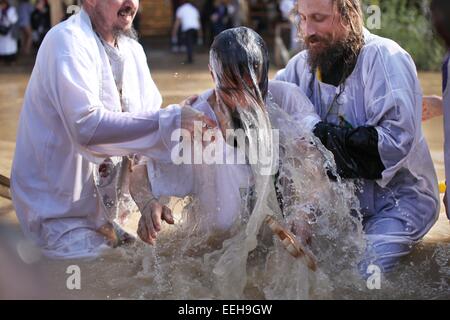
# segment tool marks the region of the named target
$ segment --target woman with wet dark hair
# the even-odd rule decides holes
[[[262,109],[265,109],[265,102],[268,92],[268,82],[269,58],[267,48],[262,38],[255,32],[245,27],[241,27],[225,31],[218,35],[211,46],[210,53],[210,63],[209,67],[216,87],[214,93],[209,97],[209,101],[212,107],[217,110],[216,115],[221,126],[223,132],[227,129],[237,129],[236,124],[240,127],[238,119],[239,118],[237,107],[251,108],[257,106]]]
[[[207,148],[213,145],[221,147],[215,149],[214,161],[206,160],[204,153],[201,163],[182,161],[172,158],[173,163],[167,164],[152,162],[147,166],[137,167],[132,171],[131,192],[133,197],[152,199],[156,202],[161,196],[194,197],[198,206],[187,217],[188,225],[195,226],[195,230],[203,234],[221,234],[241,225],[244,218],[244,212],[252,201],[253,188],[258,176],[265,175],[254,168],[261,169],[259,157],[255,164],[251,162],[252,153],[246,147],[251,139],[252,129],[256,131],[256,143],[263,144],[266,137],[270,140],[266,145],[272,149],[287,148],[288,143],[298,140],[304,142],[306,147],[302,149],[305,158],[318,150],[305,137],[311,136],[312,129],[319,120],[318,116],[313,112],[311,103],[294,85],[275,81],[268,81],[269,62],[268,51],[264,41],[257,33],[248,28],[242,27],[224,31],[215,38],[210,51],[210,70],[216,87],[202,94],[193,106],[218,123],[219,127],[206,142]],[[161,226],[162,210],[160,215],[141,213],[154,219],[154,230],[141,230],[140,235],[145,242],[153,243]],[[274,171],[270,167],[270,179],[274,180],[275,174],[284,171],[276,162]],[[272,129],[281,129],[279,141],[271,140]],[[302,223],[297,223],[295,232],[299,234],[306,229]],[[241,138],[237,132],[245,132],[246,140]],[[289,199],[285,199],[284,206],[289,205]],[[282,179],[275,179],[279,185]],[[147,168],[150,185],[147,179]],[[270,189],[275,190],[273,183]],[[150,208],[139,208],[145,211]],[[205,136],[203,138],[205,148]]]

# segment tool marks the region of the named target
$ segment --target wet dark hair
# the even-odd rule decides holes
[[[226,30],[221,33],[215,38],[210,50],[210,63],[217,78],[216,80],[219,85],[219,89],[223,89],[225,91],[234,85],[238,85],[253,95],[254,99],[259,102],[264,101],[268,92],[268,84],[269,56],[267,47],[261,36],[251,29],[244,27],[240,27]],[[252,80],[250,84],[248,80]]]

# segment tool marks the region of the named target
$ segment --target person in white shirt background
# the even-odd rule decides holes
[[[15,7],[11,6],[8,0],[0,0],[0,61],[3,60],[8,64],[12,63],[15,59],[18,51],[18,44],[17,40],[13,35],[13,30],[14,26],[18,21],[19,17],[17,11]]]
[[[46,36],[38,53],[36,62],[26,92],[18,126],[17,141],[11,176],[11,193],[18,218],[25,236],[34,242],[46,256],[53,258],[74,258],[95,257],[110,244],[117,245],[120,228],[113,226],[118,213],[111,210],[119,196],[126,193],[126,185],[119,191],[126,179],[127,159],[138,154],[153,158],[164,159],[170,156],[172,131],[182,127],[193,133],[195,121],[203,121],[214,127],[214,123],[201,113],[189,107],[180,108],[176,106],[160,109],[162,98],[150,74],[145,53],[142,47],[134,38],[132,22],[139,5],[139,0],[83,0],[81,12],[53,28]]]
[[[281,0],[279,7],[282,14],[283,19],[291,22],[291,30],[290,45],[289,50],[292,52],[298,52],[303,49],[303,45],[300,41],[298,34],[297,24],[294,20],[294,15],[296,0]]]
[[[177,38],[178,31],[181,26],[182,37],[185,43],[187,52],[187,58],[186,63],[190,64],[194,62],[193,53],[194,55],[194,46],[197,38],[200,42],[203,37],[202,35],[201,18],[200,14],[198,10],[190,1],[186,0],[182,1],[182,5],[177,9],[176,14],[176,20],[173,27],[172,34],[172,42]]]

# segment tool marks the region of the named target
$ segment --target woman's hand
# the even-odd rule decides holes
[[[165,221],[169,224],[174,224],[174,219],[171,210],[166,206],[161,204],[156,197],[152,194],[148,177],[146,165],[138,165],[133,168],[130,177],[130,184],[129,188],[130,194],[141,212],[141,217],[139,221],[137,233],[141,240],[150,244],[154,244],[156,240],[158,232],[160,232],[162,221]]]
[[[138,224],[138,228],[137,233],[141,240],[147,243],[152,245],[156,243],[157,235],[161,230],[161,225],[163,220],[170,224],[174,224],[174,220],[172,215],[172,211],[167,206],[160,204],[157,199],[151,199],[147,205],[141,209],[139,208],[141,212],[141,217]]]

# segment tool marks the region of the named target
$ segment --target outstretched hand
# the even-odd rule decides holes
[[[201,130],[203,134],[209,129],[216,128],[217,126],[215,122],[204,114],[204,113],[197,110],[193,108],[188,106],[181,107],[181,128],[190,132],[192,136],[195,132],[195,130]]]

